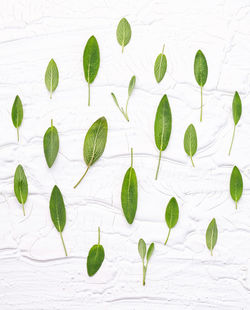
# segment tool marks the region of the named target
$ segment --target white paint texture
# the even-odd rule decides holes
[[[122,1],[108,0],[87,1],[79,0],[26,1],[0,0],[0,170],[0,310],[85,309],[146,309],[191,310],[218,309],[223,310],[250,309],[250,135],[250,0],[179,1],[153,0]],[[103,156],[89,171],[84,181],[73,191],[73,187],[85,169],[82,153],[83,140],[89,126],[101,115],[106,115],[109,126],[108,140]],[[168,95],[173,117],[172,135],[167,149],[163,154],[158,181],[154,180],[158,154],[154,141],[153,127],[156,108],[164,93]],[[135,222],[129,227],[121,212],[120,193],[123,177],[130,164],[130,147],[134,148],[134,162],[139,184],[139,199]],[[100,45],[101,63],[99,73],[91,88],[91,108],[87,107],[87,85],[84,79],[82,60],[84,46],[91,35],[95,35]],[[67,210],[67,223],[63,234],[70,257],[65,258],[59,235],[52,224],[49,213],[49,197],[55,183],[62,190]],[[42,139],[52,117],[60,135],[60,151],[54,166],[49,170],[44,159]],[[209,70],[208,79],[204,89],[203,123],[199,123],[200,91],[193,74],[193,61],[197,49],[202,49],[207,59]],[[93,278],[88,278],[86,270],[86,258],[90,247],[97,242],[97,227],[101,225],[101,242],[105,248],[106,258],[100,270]],[[24,168],[29,182],[29,195],[26,205],[27,217],[23,217],[22,210],[13,194],[13,178],[16,167],[20,162]],[[156,249],[148,268],[146,286],[142,286],[142,267],[136,244],[141,236],[148,244],[154,240]],[[229,180],[233,165],[240,167],[244,183],[244,192],[236,211],[229,193]],[[180,208],[179,222],[172,232],[167,246],[163,245],[168,231],[164,218],[166,205],[173,195],[177,198]],[[184,131],[191,122],[196,126],[198,140],[198,150],[194,158],[195,170],[184,151],[183,144]],[[58,65],[60,77],[59,85],[51,101],[44,83],[44,75],[48,62],[53,57]],[[231,157],[227,156],[232,136],[233,124],[231,108],[235,89],[242,96],[243,114],[237,128]],[[132,26],[132,38],[123,55],[116,39],[116,27],[121,17],[126,17]],[[20,143],[17,144],[16,131],[11,122],[11,108],[16,94],[20,94],[24,107],[24,119],[20,131]],[[125,104],[128,83],[134,73],[137,78],[136,87],[130,100],[128,110],[131,122],[127,123],[109,95],[113,91],[121,104]],[[156,56],[161,52],[164,42],[168,63],[167,74],[159,86],[155,81],[153,67]],[[208,223],[214,216],[217,221],[219,236],[212,258],[205,244],[205,234]]]

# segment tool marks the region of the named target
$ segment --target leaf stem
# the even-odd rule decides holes
[[[126,104],[125,113],[125,115],[124,115],[127,121],[129,121],[127,110],[129,100],[130,96],[128,96]]]
[[[195,167],[193,160],[192,155],[190,155],[192,166]]]
[[[19,143],[19,127],[17,127],[17,137]]]
[[[78,186],[87,173],[90,167],[90,166],[89,164],[86,170],[83,175],[74,187],[74,189]]]
[[[122,54],[124,50],[124,44],[122,44]]]
[[[203,104],[203,100],[202,87],[201,88],[201,105],[200,118],[200,123],[202,120],[202,112]]]
[[[235,126],[234,124],[233,134],[231,143],[229,151],[229,154],[228,154],[230,157],[231,152],[234,139],[235,135],[236,124]]]
[[[133,166],[133,148],[131,148],[131,169]]]
[[[210,253],[211,251],[211,256],[213,256],[213,251],[211,247]]]
[[[158,162],[157,169],[155,177],[155,180],[157,180],[158,176],[159,169],[160,165],[161,157],[162,150],[160,150]]]
[[[98,227],[98,246],[100,243],[100,227]]]
[[[52,90],[50,90],[50,99],[52,99]]]
[[[23,214],[25,217],[25,211],[24,204],[22,203]]]
[[[162,54],[164,54],[165,44],[163,45]]]
[[[90,83],[88,83],[88,106],[90,106]]]
[[[51,127],[53,127],[53,119],[51,119]]]
[[[237,199],[236,201],[236,211],[237,209]]]
[[[146,272],[146,266],[144,266],[144,261],[143,264],[143,286],[145,286]]]
[[[63,239],[62,232],[60,232],[60,235],[63,246],[64,247],[65,255],[68,256],[65,244]]]
[[[165,242],[164,245],[166,245],[168,241],[170,235],[171,229],[169,227],[169,231]]]

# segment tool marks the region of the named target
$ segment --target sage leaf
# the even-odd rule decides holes
[[[169,229],[169,231],[167,237],[167,238],[164,244],[166,245],[168,241],[170,234],[171,230],[177,223],[179,216],[179,209],[178,204],[175,198],[173,197],[172,197],[169,202],[166,208],[165,215],[165,220],[167,225]]]
[[[129,224],[132,224],[134,220],[137,208],[138,195],[137,180],[136,174],[134,169],[133,166],[133,150],[131,147],[131,166],[127,171],[124,177],[122,186],[121,195],[121,202],[124,215],[126,219]]]
[[[51,168],[57,156],[59,148],[59,137],[57,129],[53,125],[53,120],[51,120],[51,127],[48,128],[45,134],[43,139],[43,143],[44,153],[47,164],[49,168]]]
[[[124,50],[124,48],[129,42],[131,38],[131,28],[129,23],[126,18],[122,18],[119,23],[117,29],[116,34],[118,43],[122,46],[122,54]]]
[[[91,36],[87,42],[87,43],[84,50],[83,59],[83,66],[85,77],[85,79],[88,84],[88,106],[90,106],[90,85],[95,79],[97,75],[99,69],[100,63],[100,54],[98,42],[94,36]]]
[[[165,43],[163,46],[162,53],[160,53],[157,57],[155,61],[154,68],[154,73],[157,83],[160,83],[163,78],[164,78],[167,68],[167,59],[164,53]]]
[[[59,74],[57,66],[54,60],[52,59],[51,59],[47,67],[45,75],[45,84],[47,88],[50,93],[50,99],[52,99],[52,93],[54,92],[58,85],[59,79]]]
[[[62,234],[63,231],[66,223],[66,211],[63,198],[60,189],[55,185],[52,191],[50,199],[50,213],[52,221],[55,227],[60,234],[61,239],[65,253],[66,256],[68,256],[64,241]]]
[[[21,100],[19,96],[17,95],[15,98],[12,108],[12,121],[14,126],[17,130],[17,138],[19,142],[19,128],[21,125],[23,118],[23,108]]]
[[[140,256],[142,260],[143,270],[143,285],[145,285],[146,275],[147,270],[148,266],[148,263],[154,251],[154,243],[151,243],[149,247],[147,252],[147,256],[146,263],[144,261],[146,253],[146,245],[145,241],[141,238],[138,243],[138,251]]]
[[[89,276],[93,276],[100,268],[104,260],[105,256],[105,254],[104,249],[102,245],[100,245],[100,227],[98,227],[98,244],[92,246],[88,254],[87,261],[87,271]]]
[[[195,57],[194,64],[194,72],[195,78],[197,82],[201,89],[201,106],[200,117],[200,121],[202,121],[202,115],[203,99],[203,95],[202,93],[203,87],[205,84],[207,80],[208,72],[208,68],[206,59],[204,55],[201,50],[198,50]]]
[[[160,165],[162,150],[163,152],[166,148],[169,142],[172,126],[172,117],[170,107],[167,96],[165,95],[164,95],[161,100],[157,109],[154,125],[154,129],[155,143],[160,152],[159,157],[157,169],[155,179],[157,180]]]
[[[144,240],[142,239],[140,239],[138,245],[138,251],[140,255],[142,260],[144,260],[146,255],[146,245]]]
[[[213,250],[216,244],[218,235],[218,231],[216,221],[214,217],[208,226],[206,233],[206,242],[207,246],[211,253],[212,256],[213,254]]]
[[[190,158],[193,166],[194,168],[193,155],[196,153],[197,149],[197,136],[195,128],[193,125],[194,124],[190,124],[187,129],[184,136],[184,147],[185,151]]]
[[[127,121],[129,121],[127,109],[128,107],[128,103],[133,91],[134,87],[135,87],[136,77],[134,76],[133,75],[129,83],[128,92],[128,96],[126,104],[125,110],[121,107],[120,106],[116,97],[114,93],[111,93],[111,95],[116,105]]]
[[[232,106],[232,115],[233,113],[234,126],[232,139],[229,151],[229,156],[230,156],[234,139],[235,135],[235,132],[236,126],[238,123],[240,119],[242,112],[242,108],[241,99],[237,91],[236,91],[234,95]]]
[[[239,169],[235,166],[234,167],[231,174],[230,183],[230,192],[232,199],[235,201],[236,207],[237,210],[237,204],[240,199],[242,195],[243,189],[243,181],[242,176]]]
[[[18,165],[15,172],[14,179],[14,192],[17,199],[20,204],[22,204],[22,207],[24,216],[25,216],[25,212],[24,205],[27,199],[28,193],[28,185],[26,176],[23,168],[22,165]]]
[[[87,168],[85,172],[81,178],[74,187],[75,188],[78,186],[87,173],[90,167],[100,158],[104,151],[107,139],[108,127],[107,121],[105,117],[102,117],[95,121],[89,129],[85,137],[83,149],[83,154],[84,160],[87,166]]]

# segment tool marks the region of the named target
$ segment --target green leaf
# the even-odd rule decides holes
[[[148,249],[147,254],[147,263],[149,261],[154,251],[154,243],[151,243]]]
[[[87,168],[85,172],[74,188],[76,188],[82,180],[86,174],[89,168],[100,158],[104,151],[107,139],[108,127],[107,121],[105,117],[102,117],[95,121],[89,129],[85,137],[83,150],[83,154],[85,162],[87,166]]]
[[[230,183],[230,193],[233,200],[235,201],[236,205],[236,210],[237,208],[237,204],[240,199],[242,195],[243,189],[243,182],[241,174],[239,170],[235,165],[234,167],[231,174]]]
[[[237,91],[236,91],[234,96],[232,105],[232,109],[234,124],[233,134],[231,143],[229,151],[229,156],[230,156],[234,139],[235,135],[236,126],[238,123],[240,119],[242,111],[242,106],[240,97]]]
[[[134,169],[133,166],[133,149],[131,149],[131,166],[127,171],[124,177],[122,186],[121,195],[121,202],[124,215],[126,219],[129,224],[132,224],[134,220],[137,208],[138,195],[137,180],[136,174]]]
[[[55,185],[52,191],[50,199],[50,213],[52,221],[55,227],[60,234],[65,253],[67,257],[67,253],[66,249],[62,235],[66,222],[66,212],[63,198],[60,189]]]
[[[87,259],[87,271],[89,276],[93,276],[99,269],[104,261],[105,255],[104,249],[102,245],[100,245],[100,228],[98,228],[98,244],[92,246],[89,252]]]
[[[47,67],[45,75],[45,84],[47,88],[50,93],[50,98],[52,98],[52,93],[54,92],[58,85],[59,79],[59,74],[57,66],[54,60],[52,59],[51,59]]]
[[[53,126],[53,120],[51,120],[51,127],[48,128],[44,136],[43,141],[44,152],[46,160],[47,163],[49,168],[51,168],[57,156],[59,148],[59,138],[57,129]]]
[[[163,45],[163,49],[161,55],[160,53],[156,59],[154,66],[154,74],[157,82],[160,83],[163,78],[164,78],[167,68],[167,60],[165,55],[164,52],[165,45]]]
[[[137,77],[133,76],[132,77],[129,83],[128,92],[128,96],[130,97],[132,93],[135,86],[136,78]]]
[[[208,68],[206,59],[204,55],[201,50],[197,50],[199,51],[196,54],[194,64],[194,72],[195,78],[198,84],[201,88],[201,104],[200,121],[202,121],[202,112],[203,102],[202,89],[206,82],[208,74]]]
[[[131,38],[131,28],[129,23],[126,18],[122,18],[119,23],[117,29],[116,34],[118,43],[122,46],[122,54],[124,50],[124,48],[129,42]]]
[[[175,198],[173,197],[172,197],[169,202],[166,208],[165,217],[166,222],[169,228],[172,229],[177,223],[179,216],[179,209],[178,204]]]
[[[100,63],[100,53],[98,43],[95,37],[91,36],[88,41],[85,47],[83,57],[83,67],[86,81],[88,84],[88,105],[90,105],[90,85],[95,79],[99,69]]]
[[[218,233],[216,222],[216,221],[213,217],[213,219],[208,226],[206,233],[206,242],[207,246],[211,253],[212,256],[213,254],[213,250],[215,246],[217,241]]]
[[[138,251],[142,260],[143,261],[144,261],[146,254],[146,246],[145,241],[141,238],[138,243]]]
[[[159,170],[161,157],[161,153],[165,150],[168,144],[170,137],[172,126],[172,117],[170,107],[167,96],[165,95],[164,95],[161,100],[157,109],[154,126],[154,130],[155,142],[157,147],[160,151],[158,164],[155,179],[157,179]]]
[[[19,96],[17,95],[15,98],[12,108],[12,120],[13,124],[17,130],[17,136],[19,142],[19,128],[21,125],[23,118],[23,108],[21,100]]]
[[[25,217],[25,212],[24,205],[27,199],[28,193],[28,185],[27,180],[23,167],[20,165],[18,165],[15,172],[14,179],[14,192],[17,199],[20,204],[22,204],[23,212],[23,213]]]
[[[195,153],[196,153],[197,149],[197,137],[195,127],[192,125],[194,124],[190,124],[187,129],[184,136],[184,146],[185,152],[186,152],[188,156],[190,156],[193,167],[194,167],[193,159],[192,158]]]

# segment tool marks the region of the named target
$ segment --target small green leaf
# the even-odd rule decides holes
[[[19,96],[17,95],[15,98],[12,108],[12,120],[13,124],[17,130],[17,138],[19,142],[19,128],[21,125],[23,118],[23,108],[21,100]]]
[[[24,205],[27,199],[28,193],[28,185],[27,180],[23,167],[20,165],[18,165],[15,172],[14,179],[14,192],[17,199],[20,204],[22,204],[23,212],[23,213],[25,217],[25,212]]]
[[[237,204],[240,199],[242,195],[243,189],[243,182],[241,174],[239,170],[235,165],[234,167],[231,174],[230,183],[230,193],[233,200],[235,201],[236,205],[236,210],[237,208]]]
[[[124,50],[124,48],[129,42],[131,38],[131,28],[129,23],[126,18],[122,18],[119,23],[117,29],[116,34],[118,43],[122,46],[122,54]]]
[[[52,98],[52,93],[54,92],[58,85],[59,79],[59,74],[57,66],[54,60],[52,59],[51,59],[47,67],[45,75],[45,84],[47,88],[50,93],[50,98]]]
[[[193,167],[194,167],[194,163],[192,158],[195,153],[196,153],[197,149],[197,137],[195,127],[192,125],[194,124],[190,124],[187,129],[184,136],[184,146],[185,152],[186,152],[188,156],[190,156]]]
[[[205,84],[207,80],[208,72],[208,68],[206,59],[204,55],[201,50],[198,50],[198,52],[196,54],[194,62],[194,72],[195,78],[198,84],[201,88],[201,104],[200,121],[202,121],[202,112],[203,102],[202,89]]]
[[[83,150],[83,154],[84,160],[87,166],[87,168],[85,172],[74,188],[76,188],[82,180],[86,174],[89,168],[100,158],[104,151],[107,139],[108,127],[107,121],[105,117],[102,117],[95,121],[89,129],[85,137]]]
[[[129,83],[128,92],[128,96],[130,97],[132,93],[135,86],[136,78],[137,77],[133,76],[132,77]]]
[[[53,120],[51,120],[51,127],[48,128],[44,136],[43,141],[44,152],[47,164],[50,169],[52,166],[57,156],[59,148],[59,138],[57,129],[53,126]]]
[[[94,36],[91,36],[88,41],[85,47],[83,57],[83,66],[85,77],[85,79],[88,84],[88,104],[90,107],[90,85],[95,79],[97,75],[99,69],[100,63],[100,54],[98,42]]]
[[[154,251],[154,243],[151,243],[148,249],[147,254],[147,263],[149,261]]]
[[[92,246],[89,252],[87,259],[87,271],[89,276],[93,276],[100,268],[104,260],[105,256],[105,254],[104,249],[102,245],[100,245],[100,228],[98,228],[98,244]]]
[[[163,49],[161,55],[160,53],[156,59],[154,66],[154,74],[157,82],[160,83],[163,78],[164,78],[167,68],[167,60],[165,55],[164,52],[165,45],[163,45]]]
[[[50,213],[52,221],[55,227],[60,234],[65,253],[67,257],[67,253],[66,249],[62,235],[66,222],[66,212],[63,198],[60,189],[55,185],[52,191],[50,199]]]
[[[143,261],[144,261],[146,253],[146,245],[144,240],[142,239],[140,239],[138,243],[138,251],[142,260]]]
[[[165,95],[164,95],[161,100],[157,109],[154,126],[154,131],[155,141],[156,145],[160,152],[159,157],[157,169],[155,179],[157,179],[159,170],[161,157],[161,153],[165,150],[169,142],[172,126],[172,117],[170,107],[167,96]]]
[[[213,250],[215,246],[217,241],[218,233],[216,222],[216,221],[217,220],[213,219],[208,226],[206,233],[206,242],[207,246],[211,253],[212,256],[213,254]]]
[[[124,215],[126,219],[129,224],[132,224],[134,220],[137,208],[138,195],[137,180],[136,174],[134,169],[133,166],[133,149],[131,149],[131,166],[127,171],[124,177],[121,194],[121,202]]]
[[[167,237],[167,238],[164,244],[166,245],[168,241],[170,234],[171,229],[175,226],[178,220],[179,216],[179,209],[178,204],[175,198],[173,197],[172,197],[169,202],[166,208],[165,215],[165,220],[167,225],[169,229],[169,231]]]
[[[242,111],[242,106],[240,97],[237,91],[236,91],[234,96],[232,105],[232,109],[234,124],[233,134],[231,143],[229,151],[229,156],[230,156],[234,139],[235,135],[236,126],[238,123],[240,119]]]

